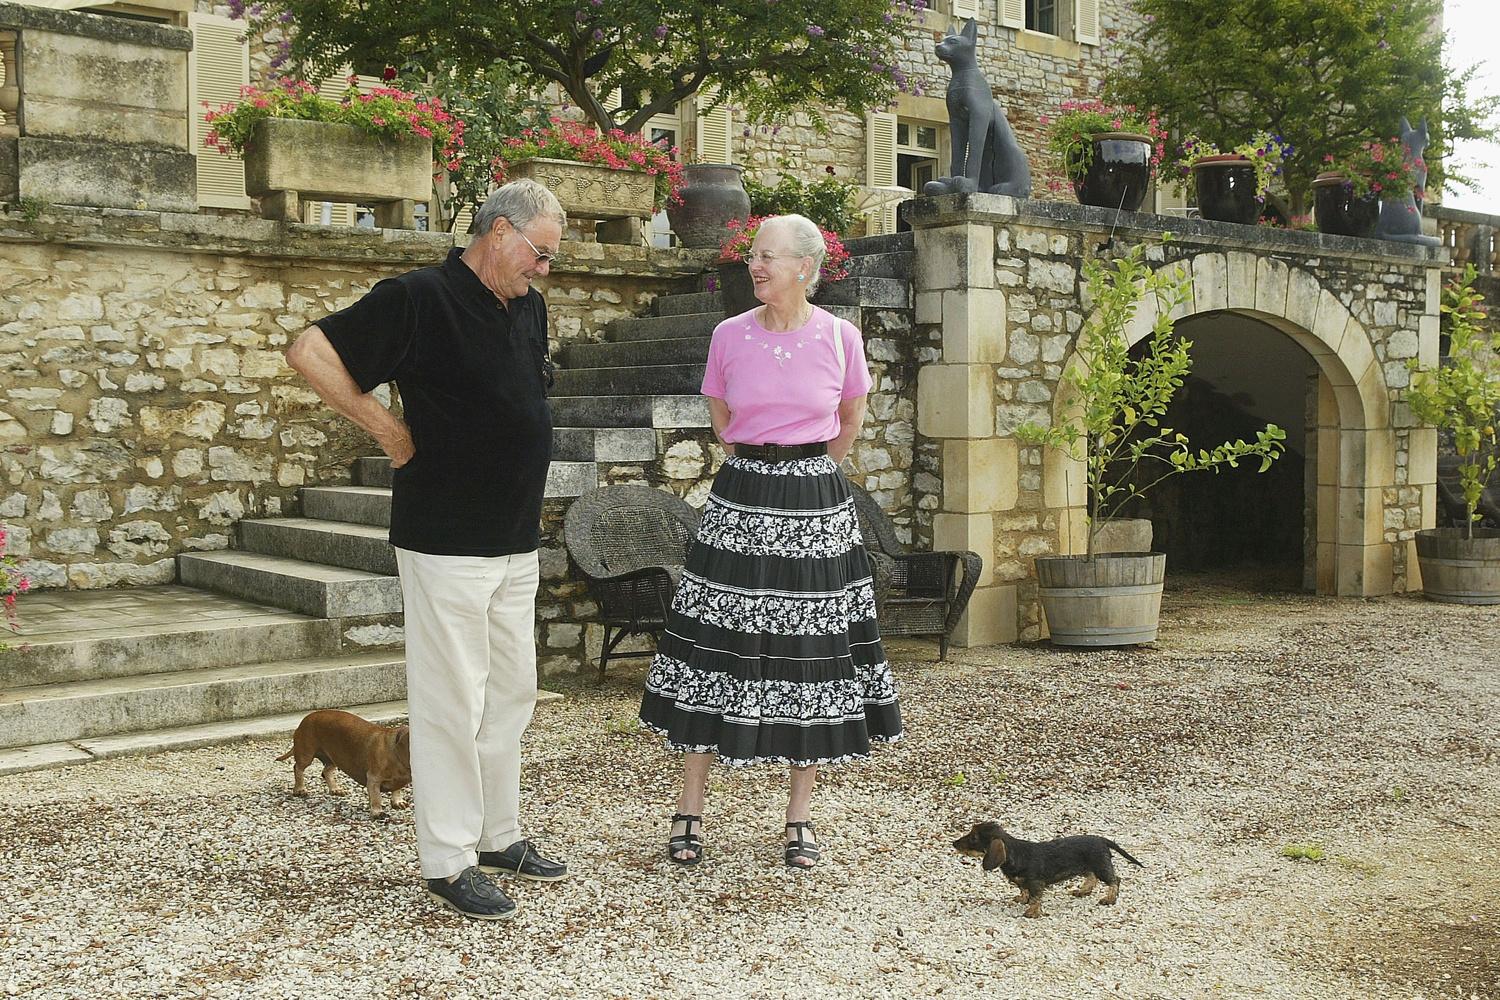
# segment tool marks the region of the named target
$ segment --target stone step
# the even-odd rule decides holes
[[[722,312],[722,303],[718,292],[694,292],[659,296],[654,302],[653,311],[656,316],[680,315],[686,313],[717,314]]]
[[[178,555],[178,576],[183,584],[227,594],[321,618],[337,618],[398,613],[403,610],[399,580],[393,576],[246,551],[197,552]]]
[[[613,368],[565,369],[557,372],[555,390],[562,395],[593,395],[597,396],[632,395],[689,394],[700,390],[705,364],[699,363]]]
[[[306,487],[300,491],[303,513],[309,518],[388,527],[390,519],[391,491],[388,487],[364,486],[344,486],[340,487]]]
[[[308,712],[296,712],[207,723],[191,726],[149,730],[73,741],[0,749],[0,775],[83,763],[116,757],[147,754],[173,750],[188,750],[224,743],[269,739],[292,734]],[[396,700],[368,704],[323,706],[342,709],[373,723],[386,724],[405,720],[408,712],[406,700]]]
[[[380,652],[270,662],[10,689],[0,693],[0,745],[14,747],[116,736],[126,733],[212,723],[230,719],[309,711],[327,706],[388,701],[405,697],[404,657]]]
[[[549,469],[544,497],[568,497],[579,496],[597,486],[597,471],[592,461],[583,460],[575,461],[554,459]],[[392,482],[392,470],[389,458],[382,456],[359,457],[356,461],[357,477],[362,485],[389,488]],[[553,400],[553,416],[555,424],[576,424],[579,422],[560,420]]]
[[[657,395],[595,395],[555,396],[550,399],[554,423],[559,426],[609,428],[694,428],[710,426],[706,400],[695,392],[691,394]]]
[[[820,288],[815,296],[819,305],[844,305],[882,309],[906,309],[911,307],[910,282],[901,279],[878,277],[852,277]]]
[[[914,234],[909,231],[903,232],[863,237],[845,242],[845,247],[853,257],[877,254],[914,251]]]
[[[239,524],[240,547],[245,551],[308,561],[330,566],[346,567],[389,576],[397,574],[395,554],[387,539],[388,531],[383,526],[310,518],[243,519]]]
[[[711,338],[706,336],[701,338],[673,338],[654,340],[636,340],[568,345],[562,352],[563,365],[569,369],[647,366],[706,361]]]
[[[654,462],[658,455],[656,432],[650,428],[557,427],[554,432],[555,459],[598,462]]]
[[[629,317],[610,321],[605,328],[606,339],[611,341],[652,340],[683,338],[701,338],[711,336],[713,329],[724,317],[721,309],[711,312],[682,314],[663,316]]]
[[[261,661],[332,655],[340,649],[339,623],[265,608],[266,613],[218,618],[196,622],[144,622],[134,625],[84,629],[25,637],[24,644],[6,654],[5,686],[28,686],[188,670],[210,664],[227,666]]]
[[[860,256],[852,256],[849,265],[851,276],[895,278],[905,281],[910,280],[915,258],[914,252],[872,253]]]

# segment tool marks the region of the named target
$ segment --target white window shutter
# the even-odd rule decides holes
[[[196,160],[198,202],[201,206],[247,210],[251,208],[251,199],[245,194],[243,161],[237,156],[222,153],[203,144],[210,127],[205,120],[205,101],[214,107],[240,100],[242,87],[249,83],[249,59],[243,23],[221,16],[189,13],[189,27],[193,35],[194,46],[189,55],[189,106],[192,111],[189,137]]]
[[[951,16],[957,19],[965,19],[978,16],[979,0],[951,0]]]
[[[1025,28],[1025,0],[999,0],[999,18],[1001,26],[1016,28]]]
[[[732,115],[728,104],[722,104],[710,111],[705,111],[718,96],[714,93],[700,92],[695,98],[697,110],[696,145],[698,163],[732,163]]]
[[[472,222],[473,218],[473,212],[468,206],[464,206],[457,211],[452,231],[453,235],[461,235],[467,233]]]
[[[1099,45],[1099,7],[1098,0],[1074,0],[1074,10],[1075,40],[1081,43],[1091,45]]]
[[[327,225],[354,226],[356,222],[356,205],[346,203],[309,203],[304,208],[304,221],[314,224],[324,224],[323,205],[329,204]],[[319,95],[333,100],[340,100],[350,85],[351,67],[345,66],[338,74],[327,77],[319,85]],[[357,75],[354,84],[364,94],[375,88],[383,85],[383,81],[373,76]]]
[[[870,188],[896,186],[896,143],[897,115],[889,112],[870,112],[867,118],[867,150],[866,183]],[[869,216],[869,234],[890,233],[896,231],[896,208],[893,203],[872,212]]]

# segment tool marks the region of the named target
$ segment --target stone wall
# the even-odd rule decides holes
[[[257,220],[133,212],[68,211],[29,221],[17,214],[0,215],[0,518],[12,527],[12,552],[29,559],[26,570],[40,587],[93,587],[170,581],[176,552],[227,547],[239,518],[291,513],[301,486],[348,481],[350,459],[374,448],[362,433],[330,415],[284,362],[284,347],[316,318],[350,303],[382,277],[440,261],[452,243],[448,235],[281,225]],[[555,339],[597,336],[606,321],[641,311],[656,294],[689,280],[703,265],[693,254],[590,244],[568,245],[569,266],[556,269],[548,290]]]
[[[1038,638],[1043,635],[1030,560],[1040,554],[1080,552],[1087,537],[1081,464],[1017,441],[1014,429],[1029,421],[1047,425],[1063,416],[1058,390],[1090,310],[1082,300],[1081,263],[1088,254],[1117,252],[1134,242],[1158,238],[1163,220],[1059,203],[1018,202],[992,195],[920,201],[912,220],[917,229],[916,318],[918,330],[940,330],[943,358],[920,371],[918,431],[941,441],[942,499],[935,530],[938,546],[972,548],[988,557],[964,638],[967,642]],[[1310,509],[1315,525],[1316,584],[1319,592],[1368,596],[1417,587],[1411,541],[1415,530],[1434,523],[1436,431],[1419,426],[1402,400],[1410,359],[1437,360],[1439,251],[1372,241],[1172,219],[1175,241],[1148,249],[1148,257],[1162,267],[1184,266],[1191,279],[1191,297],[1175,318],[1230,310],[1271,325],[1296,341],[1318,363],[1315,433],[1309,433]],[[1143,309],[1126,331],[1133,342],[1146,334],[1155,317]]]

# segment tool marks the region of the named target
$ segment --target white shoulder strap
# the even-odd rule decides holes
[[[835,350],[839,365],[840,383],[841,393],[846,377],[846,369],[847,365],[841,325],[845,321],[836,317],[833,326],[833,331]]]

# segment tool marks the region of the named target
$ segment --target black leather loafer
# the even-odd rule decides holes
[[[426,882],[428,893],[451,909],[471,918],[485,920],[504,920],[513,917],[516,912],[516,904],[476,867],[469,867],[455,881],[449,882],[445,879],[431,879]]]

